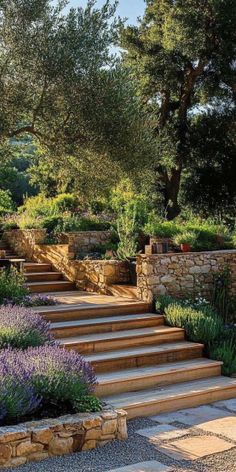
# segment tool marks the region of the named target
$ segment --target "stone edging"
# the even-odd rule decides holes
[[[62,416],[56,419],[49,419],[24,423],[14,426],[8,426],[0,428],[0,467],[14,467],[25,464],[26,462],[42,460],[52,456],[58,456],[95,448],[103,445],[115,439],[127,439],[126,411],[121,410],[105,410],[95,414],[78,414]]]

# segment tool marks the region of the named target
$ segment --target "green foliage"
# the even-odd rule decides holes
[[[218,360],[223,362],[222,373],[227,376],[231,376],[231,375],[236,373],[236,353],[235,340],[231,340],[230,342],[228,341],[224,341],[213,347],[210,351],[210,355],[212,359]]]
[[[231,276],[229,268],[227,266],[221,271],[213,274],[213,287],[211,297],[211,304],[215,307],[216,311],[220,314],[225,323],[228,323],[235,320],[235,299],[231,296],[230,292]]]
[[[181,230],[180,226],[174,222],[170,221],[164,221],[159,218],[153,213],[149,216],[149,220],[148,222],[144,227],[144,232],[149,235],[154,236],[156,236],[162,238],[172,238],[178,234]]]
[[[132,209],[125,207],[125,210],[119,214],[117,221],[117,232],[119,237],[119,241],[117,251],[117,255],[119,259],[124,260],[128,258],[128,257],[132,257],[136,255],[138,245],[137,244],[137,232],[136,213],[136,209]]]
[[[85,217],[73,216],[67,215],[69,216],[64,216],[63,218],[54,229],[55,234],[56,233],[65,232],[88,231],[102,231],[109,230],[110,228],[110,223],[102,221],[98,221],[100,220],[96,217],[86,218]]]
[[[196,242],[197,238],[197,234],[193,231],[185,231],[185,232],[177,234],[174,239],[174,241],[176,245],[185,244],[189,244],[191,248],[195,246],[194,245]]]
[[[52,203],[53,213],[58,214],[66,212],[72,212],[72,213],[77,209],[78,205],[78,200],[76,196],[72,194],[60,194],[53,199]]]
[[[14,204],[9,190],[4,190],[0,189],[0,216],[10,213],[12,213],[14,209]]]
[[[82,413],[91,412],[97,412],[102,410],[102,402],[94,395],[85,395],[80,398],[76,399],[74,402],[74,406],[75,410]]]
[[[6,301],[13,303],[19,303],[28,293],[28,291],[24,285],[25,280],[23,275],[18,272],[14,267],[9,270],[3,269],[0,270],[0,305]]]
[[[122,213],[125,212],[132,214],[135,212],[135,218],[137,227],[142,227],[146,223],[148,219],[148,215],[150,207],[147,197],[143,194],[137,191],[132,181],[128,178],[123,178],[119,183],[112,191],[111,196],[111,206],[112,208],[118,216]]]

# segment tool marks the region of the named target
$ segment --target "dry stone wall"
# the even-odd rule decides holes
[[[13,427],[2,427],[0,430],[0,467],[15,467],[33,461],[39,461],[54,456],[58,456],[100,447],[115,439],[123,440],[127,438],[126,412],[122,410],[105,410],[96,414],[81,414],[69,415],[55,419],[50,419],[24,423]]]
[[[137,265],[138,285],[138,297],[149,302],[157,295],[169,294],[173,296],[202,295],[208,297],[212,286],[214,273],[221,271],[225,266],[229,267],[231,274],[231,290],[232,294],[236,294],[236,250],[218,251],[191,253],[173,253],[153,255],[142,255],[138,257]]]
[[[46,262],[51,263],[56,270],[62,272],[67,279],[75,283],[78,289],[103,294],[109,293],[109,287],[114,284],[127,284],[130,280],[130,276],[129,265],[125,262],[114,260],[74,260],[74,252],[69,244],[55,244],[50,245],[42,244],[46,234],[44,230],[14,230],[4,234],[5,239],[18,254],[25,258],[39,262]]]
[[[84,231],[82,232],[61,233],[59,236],[59,242],[63,244],[68,244],[70,253],[76,254],[80,252],[90,252],[95,247],[109,242],[111,238],[111,231]]]

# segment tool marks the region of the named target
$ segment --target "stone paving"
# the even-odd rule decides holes
[[[115,441],[101,448],[67,456],[51,458],[41,462],[29,463],[17,469],[18,472],[49,472],[53,471],[68,472],[206,472],[236,472],[236,399],[216,403],[211,405],[197,407],[152,417],[135,419],[129,422],[129,438],[125,441]],[[16,469],[4,469],[11,472]]]

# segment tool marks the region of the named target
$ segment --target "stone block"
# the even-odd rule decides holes
[[[65,439],[67,438],[63,438],[55,437],[55,435],[51,441],[50,440],[49,447],[49,454],[52,455],[62,455],[71,453],[73,449],[73,439],[72,437]]]
[[[11,457],[12,450],[10,445],[4,444],[0,444],[0,465],[4,465],[7,461],[8,462]]]
[[[29,454],[42,451],[44,448],[45,447],[41,444],[37,443],[33,443],[30,441],[24,441],[18,445],[16,449],[16,453],[17,457],[24,456],[28,456]]]
[[[53,434],[51,430],[49,429],[39,429],[32,432],[32,441],[35,442],[41,443],[47,445],[45,444],[49,444],[53,436]]]

